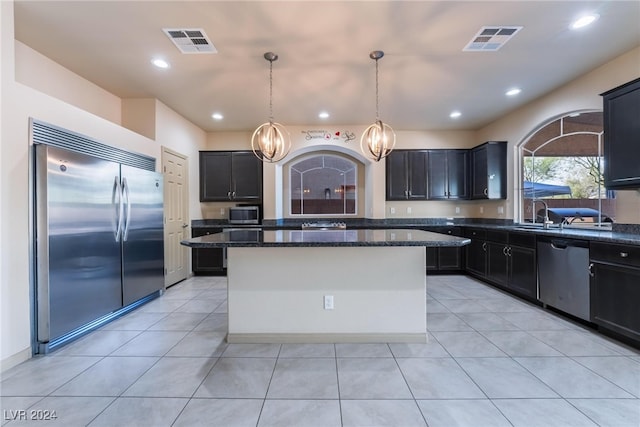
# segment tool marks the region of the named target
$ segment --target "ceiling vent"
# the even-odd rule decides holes
[[[180,51],[185,54],[194,54],[217,53],[215,46],[211,43],[203,29],[165,29],[162,30],[171,40]]]
[[[483,26],[472,39],[463,49],[463,51],[496,51],[509,41],[515,34],[523,28],[522,26]]]

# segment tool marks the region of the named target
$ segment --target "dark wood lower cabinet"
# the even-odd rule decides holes
[[[440,271],[459,271],[464,269],[463,255],[465,250],[461,247],[428,247],[426,250],[426,269],[431,272]],[[460,227],[427,227],[422,230],[457,236],[462,236],[462,231]]]
[[[536,250],[533,248],[528,248],[516,246],[510,246],[508,251],[509,257],[509,272],[508,287],[515,292],[534,299],[537,298],[537,269]]]
[[[462,254],[462,248],[454,247],[456,248],[446,248],[430,247],[426,249],[426,267],[427,271],[457,271],[463,269]]]
[[[484,279],[486,278],[487,270],[487,244],[485,240],[486,231],[475,229],[467,229],[465,232],[465,237],[470,238],[471,242],[469,245],[465,246],[465,267],[466,271],[474,276]]]
[[[224,263],[224,248],[207,248],[205,249],[192,249],[192,270],[195,275],[223,275],[227,272]],[[222,229],[202,228],[192,228],[192,237],[197,237],[222,231]]]
[[[535,244],[535,234],[509,233],[502,231],[488,231],[484,233],[476,233],[475,236],[487,239],[474,238],[473,231],[466,236],[471,238],[471,244],[466,247],[466,271],[471,274],[501,288],[531,299],[537,299],[537,264]]]
[[[632,339],[639,344],[640,342],[640,247],[591,243],[591,263],[590,267],[591,277],[590,283],[591,299],[591,320],[601,327]]]

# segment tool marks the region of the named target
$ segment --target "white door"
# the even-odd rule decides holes
[[[164,210],[165,216],[164,239],[165,245],[164,249],[165,257],[165,288],[187,278],[188,272],[188,247],[181,245],[180,241],[190,237],[189,233],[188,212],[188,161],[186,157],[163,146],[162,153],[162,168],[164,175]]]

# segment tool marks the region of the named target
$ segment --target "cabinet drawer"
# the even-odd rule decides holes
[[[192,237],[198,237],[206,235],[218,233],[223,231],[222,228],[192,228]]]
[[[509,242],[509,233],[506,231],[487,230],[486,233],[486,240],[498,243],[505,243],[505,244]]]
[[[424,227],[423,230],[437,233],[450,235],[457,236],[462,236],[462,231],[460,227],[451,226],[453,227],[445,226],[434,226],[432,227]]]
[[[640,267],[640,246],[635,246],[612,244],[607,244],[592,242],[590,246],[590,258],[594,260],[637,267]]]
[[[531,233],[527,233],[509,232],[509,244],[514,246],[518,246],[528,248],[536,248],[536,238],[535,234]]]
[[[465,230],[465,237],[473,239],[481,240],[485,240],[486,238],[486,229],[469,228]]]

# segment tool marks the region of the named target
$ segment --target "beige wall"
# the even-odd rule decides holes
[[[15,40],[15,75],[16,81],[36,90],[50,95],[55,98],[110,121],[119,124],[121,119],[121,105],[120,98],[115,96],[98,86],[63,67],[24,44]]]

